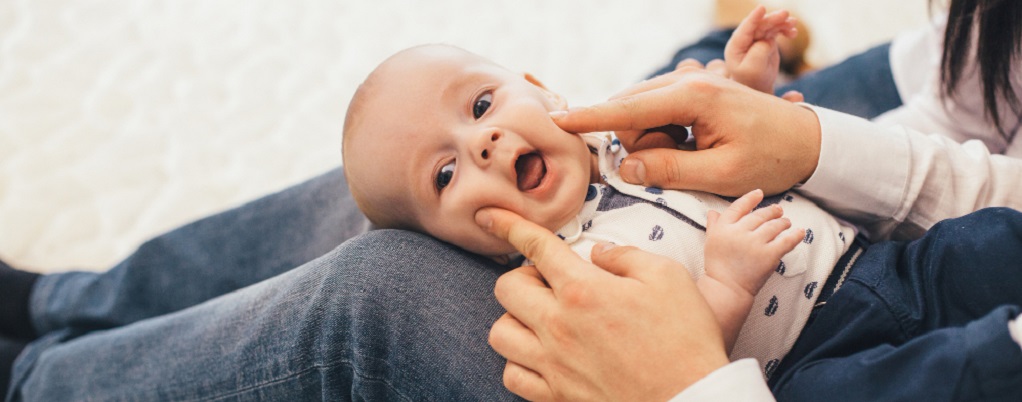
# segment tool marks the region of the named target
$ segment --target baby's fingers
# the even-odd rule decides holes
[[[797,19],[791,16],[786,22],[781,30],[781,34],[789,38],[795,38],[798,34]]]
[[[768,242],[769,242],[775,239],[785,230],[791,227],[790,219],[778,217],[764,223],[755,229],[755,233],[761,238]]]
[[[741,218],[738,222],[740,226],[749,231],[755,231],[763,225],[778,219],[783,216],[783,209],[777,205],[770,205],[755,210],[751,213]],[[775,233],[768,239],[772,239],[777,234]]]
[[[744,216],[750,213],[762,200],[764,196],[762,190],[757,189],[746,194],[733,202],[723,213],[721,217],[724,223],[735,223]]]
[[[762,27],[756,32],[755,36],[756,40],[761,40],[770,41],[775,40],[778,35],[782,35],[791,38],[797,36],[798,30],[796,24],[796,20],[793,18],[789,18],[789,20],[784,23],[778,25]]]
[[[778,10],[767,14],[761,19],[757,25],[755,34],[758,39],[764,37],[765,33],[772,30],[776,32],[781,29],[788,28],[789,20],[792,27],[794,23],[794,18],[791,18],[789,12],[785,10]]]
[[[719,218],[720,217],[720,213],[716,211],[712,210],[710,210],[709,212],[708,210],[707,221],[707,227],[708,229],[714,226]]]
[[[779,235],[774,238],[774,240],[770,241],[769,246],[776,249],[779,253],[779,256],[783,256],[795,248],[800,243],[801,243],[805,236],[805,230],[801,228],[788,228]]]

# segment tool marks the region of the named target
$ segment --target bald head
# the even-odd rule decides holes
[[[343,167],[352,195],[359,207],[374,225],[383,228],[396,228],[422,231],[411,199],[401,188],[407,177],[379,177],[378,170],[382,164],[400,164],[403,142],[390,142],[384,138],[394,134],[381,132],[394,129],[394,118],[401,119],[401,113],[393,112],[433,102],[443,94],[434,91],[435,78],[430,76],[464,66],[481,63],[499,67],[487,59],[457,47],[440,44],[428,44],[405,49],[389,57],[373,70],[356,90],[348,106],[343,129],[342,144]],[[405,127],[404,136],[412,137],[422,134],[412,127]],[[380,179],[390,181],[395,186],[383,186]]]

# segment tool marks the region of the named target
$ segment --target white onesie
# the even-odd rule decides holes
[[[583,207],[577,218],[559,230],[558,234],[582,257],[589,259],[591,247],[599,242],[636,246],[641,249],[666,256],[684,264],[696,280],[704,275],[704,252],[707,210],[724,211],[734,199],[701,192],[666,190],[629,184],[621,179],[617,169],[627,153],[612,135],[586,135],[586,143],[597,150],[599,167],[605,185],[591,184]],[[780,203],[794,227],[806,228],[806,237],[795,249],[784,256],[774,274],[767,281],[759,293],[737,339],[730,359],[752,357],[758,359],[767,377],[791,348],[806,322],[824,284],[839,259],[849,249],[856,232],[852,226],[835,218],[808,200],[791,191],[765,198],[759,207]]]

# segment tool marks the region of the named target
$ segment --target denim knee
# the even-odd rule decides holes
[[[352,356],[355,379],[353,394],[360,394],[370,400],[395,392],[415,400],[509,400],[514,398],[502,385],[500,377],[505,361],[487,345],[489,326],[504,312],[493,296],[493,284],[504,269],[485,258],[473,255],[425,235],[399,230],[375,230],[349,240],[327,255],[325,278],[326,290],[320,296],[333,298],[329,304],[343,306],[337,314],[348,318],[335,324],[346,326],[345,335],[336,340],[351,349],[345,354]]]
[[[994,281],[1018,277],[1018,281],[1022,278],[1022,248],[1022,213],[1008,208],[986,208],[959,218],[945,220],[934,225],[923,239],[928,239],[925,246],[934,263],[940,263],[944,269],[956,269],[962,271],[955,274],[971,277],[983,281]]]
[[[914,277],[914,281],[905,283],[913,288],[912,293],[921,302],[919,311],[923,316],[924,328],[963,324],[985,314],[1001,305],[1022,305],[1022,264],[1022,213],[1006,208],[988,208],[958,218],[942,221],[932,227],[923,238],[909,244],[901,258],[902,277]]]

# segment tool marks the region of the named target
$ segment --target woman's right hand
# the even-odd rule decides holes
[[[615,130],[626,149],[642,149],[629,155],[620,167],[622,177],[630,183],[665,188],[698,190],[736,197],[759,187],[769,194],[778,193],[808,179],[816,169],[820,151],[820,125],[813,111],[783,99],[759,92],[698,67],[681,65],[676,71],[636,84],[603,103],[550,115],[563,130],[578,133]],[[670,139],[667,133],[649,130],[670,125],[690,126],[696,141],[696,151],[669,149],[644,149],[640,144],[661,143]]]

